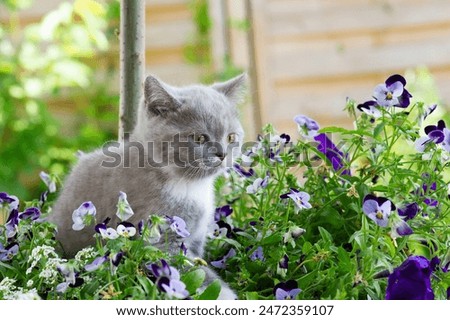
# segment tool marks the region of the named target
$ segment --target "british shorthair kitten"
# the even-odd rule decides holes
[[[128,220],[135,225],[142,219],[147,220],[150,214],[164,216],[177,216],[183,219],[190,234],[187,238],[179,238],[174,234],[168,238],[168,242],[159,244],[161,249],[179,253],[181,239],[188,249],[188,257],[202,257],[207,234],[213,222],[214,208],[213,184],[216,177],[232,164],[233,158],[239,155],[243,136],[243,130],[238,118],[236,106],[241,97],[247,76],[242,75],[228,81],[209,86],[197,85],[182,87],[170,86],[151,76],[146,77],[144,88],[144,98],[138,110],[136,126],[126,142],[114,144],[80,156],[78,162],[66,180],[62,191],[53,208],[53,214],[48,218],[58,226],[57,238],[68,256],[72,256],[81,249],[94,243],[94,229],[92,225],[80,231],[73,231],[72,213],[84,202],[91,201],[97,209],[96,219],[98,223],[109,217],[113,218],[109,225],[115,225],[119,222],[115,214],[119,192],[126,193],[128,201],[135,214]],[[221,299],[236,299],[236,294],[222,281]],[[214,272],[205,266],[207,283],[219,278]]]

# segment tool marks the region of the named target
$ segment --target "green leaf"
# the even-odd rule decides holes
[[[197,289],[202,285],[205,279],[206,275],[205,271],[201,269],[197,269],[195,270],[183,275],[180,280],[186,285],[186,289],[191,295],[195,294]]]
[[[274,244],[279,243],[282,241],[283,237],[284,236],[280,233],[275,233],[263,239],[261,242],[262,245]]]
[[[374,130],[373,135],[375,138],[381,133],[385,126],[385,124],[386,123],[382,122],[376,126]]]
[[[246,292],[246,300],[259,300],[259,296],[257,292]]]
[[[221,285],[219,280],[217,279],[216,279],[208,286],[198,298],[198,300],[217,300],[217,299],[219,296],[221,289]]]
[[[319,226],[318,229],[321,235],[322,239],[326,241],[331,243],[333,242],[333,238],[331,234],[325,229]]]
[[[146,277],[140,276],[138,275],[136,278],[139,283],[147,296],[151,294],[153,292],[154,286],[152,282]]]

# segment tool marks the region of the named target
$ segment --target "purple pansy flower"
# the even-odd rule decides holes
[[[375,87],[373,95],[374,98],[380,106],[385,107],[396,107],[405,108],[409,106],[412,95],[405,89],[406,81],[404,77],[400,75],[396,74],[391,76],[386,80],[384,84],[380,84]]]
[[[19,245],[16,243],[12,243],[8,244],[5,248],[0,242],[0,261],[3,262],[11,260],[18,252],[19,250]]]
[[[111,219],[108,216],[103,222],[96,225],[95,227],[95,231],[101,235],[103,239],[115,239],[119,237],[119,235],[115,229],[107,226],[107,225]]]
[[[430,125],[425,127],[424,131],[427,136],[417,139],[415,143],[416,150],[420,152],[424,152],[426,148],[429,143],[439,144],[443,143],[444,148],[448,151],[447,148],[447,144],[445,143],[446,139],[446,135],[448,135],[448,130],[444,121],[440,119],[436,125]]]
[[[396,209],[392,202],[388,199],[383,197],[377,197],[373,195],[366,195],[363,202],[363,212],[372,220],[378,225],[382,227],[387,227],[391,211],[394,211]]]
[[[117,234],[126,238],[128,238],[133,237],[136,233],[136,229],[133,224],[125,221],[122,221],[117,227]]]
[[[236,251],[232,248],[233,249],[230,249],[228,253],[220,259],[215,261],[212,261],[211,264],[212,265],[217,268],[221,269],[225,269],[227,260],[235,256],[236,255]]]
[[[39,175],[41,179],[45,184],[47,187],[49,192],[52,193],[56,192],[56,178],[50,175],[45,172],[41,171]]]
[[[169,227],[181,237],[188,237],[190,234],[188,230],[186,228],[186,222],[181,218],[177,216],[170,217],[166,216],[167,220],[169,224]]]
[[[73,212],[72,217],[73,222],[72,229],[76,231],[82,230],[85,226],[90,224],[93,220],[96,214],[96,209],[94,205],[91,201],[81,203],[80,207]]]
[[[180,246],[181,253],[186,256],[188,249],[183,241]]]
[[[233,212],[233,210],[231,206],[230,205],[226,205],[221,207],[216,208],[214,216],[214,218],[216,222],[231,215]]]
[[[357,108],[358,109],[363,112],[365,113],[374,119],[381,117],[381,113],[379,109],[378,110],[378,105],[376,101],[371,100],[358,105]]]
[[[344,153],[338,149],[335,145],[328,137],[324,132],[314,137],[315,142],[316,141],[320,143],[317,147],[318,151],[325,155],[326,157],[331,163],[335,172],[339,171],[344,168],[344,164],[343,164],[345,157]],[[340,173],[343,175],[350,175],[350,170],[345,169]]]
[[[111,258],[111,272],[113,275],[115,274],[118,267],[124,255],[125,254],[121,251],[117,252],[119,253],[114,254]]]
[[[72,266],[68,264],[61,264],[57,266],[57,269],[61,274],[64,277],[65,281],[61,283],[56,286],[56,292],[60,293],[64,293],[69,287],[76,287],[80,286],[84,283],[83,279],[78,277],[78,273],[75,272],[73,266]]]
[[[299,132],[303,137],[312,139],[313,138],[317,135],[317,133],[320,128],[319,124],[314,120],[304,115],[298,115],[294,117],[294,121],[297,123]]]
[[[35,207],[29,207],[31,208],[27,208],[24,212],[20,213],[18,217],[19,217],[20,220],[24,220],[29,219],[33,221],[38,220],[41,214],[41,213],[39,209]]]
[[[399,208],[398,211],[399,216],[400,216],[406,221],[413,219],[418,213],[419,211],[419,207],[417,203],[415,202],[413,203],[408,204],[402,208]]]
[[[392,229],[391,236],[394,238],[405,236],[413,234],[413,230],[411,228],[404,220],[398,218],[393,222],[392,227]]]
[[[180,280],[180,275],[178,271],[173,267],[168,264],[166,260],[162,259],[160,260],[161,264],[161,265],[154,263],[147,264],[146,267],[149,271],[151,271],[156,278],[166,277],[170,279]]]
[[[434,300],[434,294],[431,285],[431,278],[432,268],[429,260],[422,256],[410,256],[398,267],[394,269],[393,273],[389,275],[387,288],[386,291],[386,300]]]
[[[16,235],[18,228],[19,218],[19,214],[17,209],[13,209],[10,213],[5,225],[6,236],[8,239],[13,237]]]
[[[134,213],[130,205],[127,200],[127,194],[124,192],[120,191],[119,194],[119,199],[117,205],[117,210],[116,215],[121,221],[125,221],[129,219],[130,217],[134,215]]]
[[[254,171],[251,167],[249,170],[244,169],[243,167],[236,163],[234,165],[233,163],[233,168],[241,177],[248,178],[254,175]]]
[[[250,256],[250,259],[253,261],[257,260],[264,261],[265,261],[264,253],[263,252],[263,248],[261,246],[257,246],[259,247],[254,251],[252,253]]]
[[[182,282],[178,280],[172,279],[167,282],[163,282],[161,283],[161,287],[162,291],[166,293],[169,298],[185,299],[185,298],[189,296],[189,292],[186,289],[186,285]]]
[[[212,232],[209,235],[209,237],[213,239],[226,237],[228,232],[228,230],[225,226],[221,226],[217,223],[215,224],[214,224]]]
[[[296,190],[298,189],[290,188],[290,192],[285,194],[280,195],[280,198],[284,199],[288,198],[292,199],[297,207],[297,211],[300,210],[313,208],[312,207],[310,203],[309,204],[310,196],[308,193],[301,191]]]
[[[268,182],[269,176],[267,175],[266,177],[262,178],[256,178],[253,183],[246,188],[247,193],[251,194],[255,194],[256,193],[261,189],[265,188],[268,184]]]
[[[289,280],[286,282],[281,282],[277,284],[274,288],[274,294],[276,299],[279,300],[292,300],[296,299],[297,296],[302,290],[298,288],[298,283],[294,280]]]
[[[284,255],[280,261],[279,262],[279,267],[283,269],[288,269],[289,257],[288,258],[287,254],[284,254]]]
[[[109,253],[108,253],[103,256],[95,258],[90,264],[85,265],[85,267],[84,267],[86,271],[90,272],[94,271],[98,269],[107,261],[108,261]]]
[[[19,201],[17,197],[13,195],[8,195],[8,194],[4,192],[0,192],[0,209],[3,208],[8,208],[8,212],[9,212],[15,209],[18,210],[19,205]]]

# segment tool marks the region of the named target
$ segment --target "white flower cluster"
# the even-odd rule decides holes
[[[97,256],[98,253],[95,251],[93,247],[86,247],[88,248],[84,248],[78,252],[77,253],[75,256],[75,260],[79,263],[83,265],[87,263],[88,261]]]
[[[30,263],[30,267],[27,269],[26,274],[31,274],[41,260],[45,261],[44,267],[39,274],[39,278],[45,279],[45,283],[50,284],[50,285],[55,283],[58,277],[57,265],[62,264],[68,260],[61,259],[55,251],[55,248],[46,245],[42,245],[37,247],[32,250],[31,254],[28,259],[28,263]]]
[[[0,282],[0,293],[3,297],[4,300],[39,300],[41,299],[37,292],[38,291],[34,288],[28,290],[20,287],[14,286],[15,280],[7,277]]]

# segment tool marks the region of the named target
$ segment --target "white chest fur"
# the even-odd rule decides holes
[[[178,200],[182,202],[192,202],[201,209],[201,214],[197,217],[195,226],[187,226],[190,227],[191,238],[196,238],[196,235],[200,236],[207,234],[207,229],[213,218],[214,203],[213,182],[213,178],[207,178],[196,181],[191,181],[179,180],[165,186],[165,191],[169,193]]]

